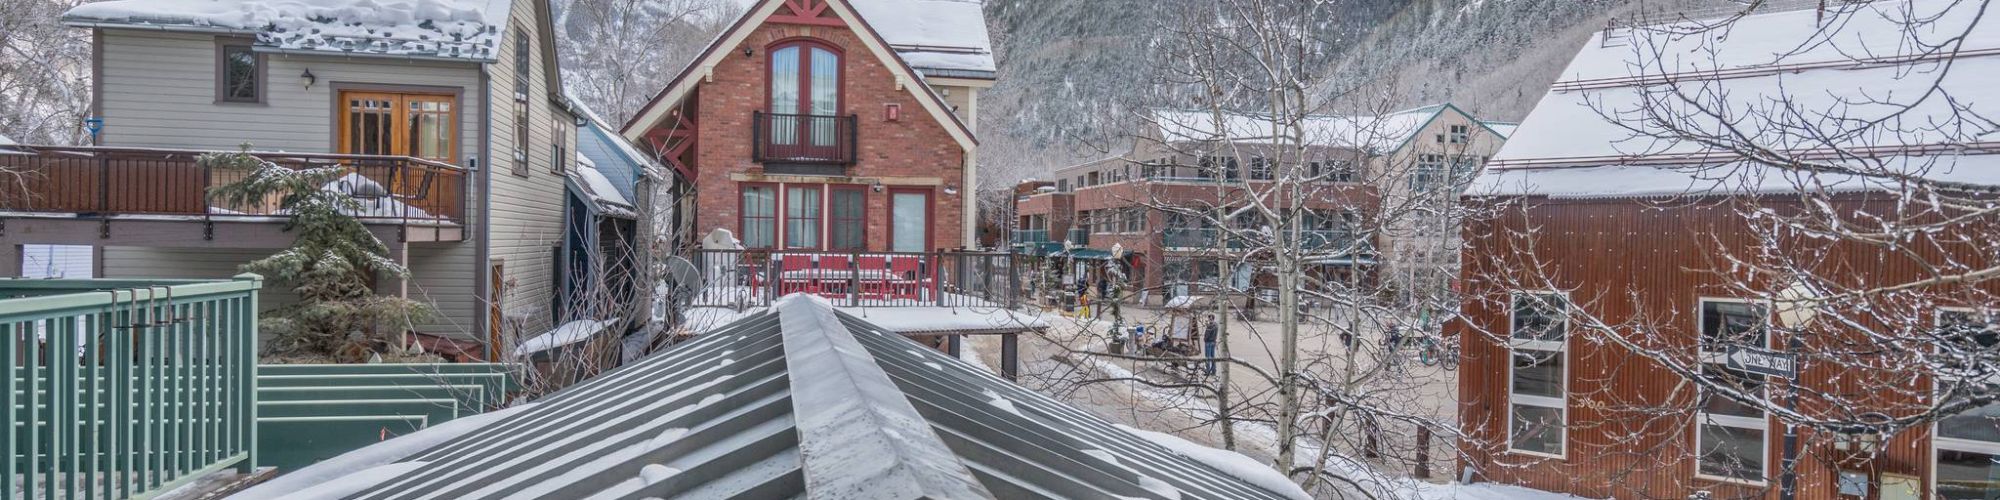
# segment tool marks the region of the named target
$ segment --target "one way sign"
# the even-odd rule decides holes
[[[1791,355],[1763,349],[1744,347],[1733,347],[1726,353],[1726,366],[1731,369],[1791,380],[1796,378],[1795,358]]]

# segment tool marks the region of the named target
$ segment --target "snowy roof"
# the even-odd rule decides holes
[[[589,157],[579,152],[577,158],[578,166],[571,174],[575,187],[580,194],[591,200],[600,214],[630,219],[636,216],[632,202],[624,196],[616,186],[596,165]]]
[[[732,498],[1233,498],[1300,498],[1301,494],[1234,458],[1118,428],[1114,424],[840,312],[812,296],[794,296],[723,329],[593,379],[413,453],[314,484],[289,484],[332,498],[583,498],[587,497]],[[400,439],[349,453],[367,455]]]
[[[515,356],[525,356],[556,348],[570,345],[590,339],[618,322],[617,317],[605,320],[585,319],[576,320],[565,323],[550,331],[521,342],[515,350]]]
[[[1491,169],[1471,183],[1466,193],[1470,196],[1512,196],[1533,195],[1561,199],[1668,197],[1687,195],[1760,194],[1807,192],[1899,191],[1903,186],[1888,177],[1870,177],[1822,173],[1811,174],[1744,163],[1718,165],[1677,166],[1671,165],[1609,165],[1599,166]],[[1894,173],[1936,182],[2000,187],[2000,151],[1982,153],[1885,157],[1870,163],[1868,171]]]
[[[930,76],[962,77],[992,79],[997,69],[981,0],[847,0],[873,29],[911,66]],[[757,0],[737,0],[738,4],[747,8],[755,5]]]
[[[3,134],[0,134],[0,146],[13,145],[18,144],[10,138]]]
[[[78,5],[63,16],[66,23],[94,26],[125,26],[174,30],[236,32],[256,35],[260,47],[271,49],[491,61],[497,58],[497,49],[512,3],[508,0],[115,0]]]
[[[1978,98],[2000,85],[2000,24],[1974,21],[1980,6],[1945,0],[1845,4],[1818,23],[1820,13],[1812,9],[1746,16],[1724,30],[1689,34],[1690,23],[1604,31],[1590,39],[1492,160],[1474,192],[1584,196],[1639,196],[1733,189],[1763,193],[1793,184],[1729,155],[1661,128],[1646,117],[1664,115],[1697,134],[1743,135],[1758,147],[1804,155],[1839,152],[1881,162],[1891,173],[1903,170],[1928,177],[1943,169],[1965,178],[1967,168],[1929,168],[1989,162],[1978,150],[2000,140],[2000,130],[1952,115],[2000,115],[2000,101]],[[1935,42],[1963,33],[1966,37],[1956,51],[1940,55],[1918,54],[1918,41]],[[1713,172],[1690,178],[1692,165],[1746,174],[1717,183]],[[1866,189],[1871,183],[1839,178],[1822,181],[1832,189]],[[1937,18],[1919,30],[1903,27],[1912,15]],[[1912,148],[1946,158],[1906,158]],[[1583,167],[1583,172],[1548,172],[1551,167]],[[1728,120],[1679,120],[1711,114]],[[1514,172],[1531,166],[1544,171]]]
[[[1393,151],[1408,143],[1432,120],[1446,111],[1463,112],[1447,102],[1377,115],[1314,115],[1306,117],[1301,124],[1307,143],[1334,145],[1340,147],[1363,147],[1375,152]],[[1152,112],[1152,120],[1159,129],[1160,137],[1168,143],[1197,142],[1220,138],[1239,143],[1272,143],[1272,124],[1266,115],[1238,113],[1223,113],[1219,132],[1213,115],[1206,111],[1159,109]]]

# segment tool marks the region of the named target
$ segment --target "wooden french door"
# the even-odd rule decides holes
[[[840,54],[829,46],[809,41],[796,41],[777,46],[770,51],[770,71],[771,153],[773,157],[828,158],[837,153],[841,67]]]
[[[451,95],[347,91],[341,92],[337,152],[347,154],[408,156],[455,164],[458,136],[456,98]]]

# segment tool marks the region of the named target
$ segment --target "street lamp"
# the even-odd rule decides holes
[[[1816,317],[1822,296],[1804,280],[1795,280],[1790,286],[1774,294],[1773,305],[1778,320],[1788,329],[1787,354],[1795,359],[1803,347],[1801,338],[1803,330],[1811,324]],[[1798,424],[1787,422],[1784,436],[1780,488],[1781,500],[1795,500],[1797,493]],[[1786,404],[1788,412],[1797,412],[1799,392],[1798,372],[1794,371],[1787,385],[1789,392]],[[1794,362],[1794,370],[1801,364]]]

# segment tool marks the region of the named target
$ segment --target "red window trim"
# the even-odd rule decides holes
[[[920,252],[929,252],[935,248],[936,204],[936,197],[932,188],[919,188],[905,187],[888,189],[888,195],[885,201],[885,225],[889,234],[884,246],[890,251],[894,251],[895,233],[895,207],[894,198],[897,193],[910,193],[921,194],[925,196],[925,212],[924,245]]]
[[[773,249],[782,247],[783,230],[784,198],[781,184],[777,183],[749,182],[740,182],[738,186],[738,196],[736,203],[738,226],[738,238],[742,240],[746,249]],[[748,238],[748,222],[750,218],[744,206],[744,201],[748,191],[754,188],[769,188],[773,194],[773,211],[771,216],[773,237],[770,246],[752,246]]]
[[[828,243],[827,233],[828,199],[826,192],[825,185],[809,183],[784,183],[777,192],[781,198],[780,224],[786,229],[782,230],[776,246],[788,250],[822,250],[826,248]],[[789,227],[792,218],[789,212],[789,193],[795,189],[816,191],[819,208],[818,217],[814,218],[814,225],[818,227],[819,238],[814,246],[798,247],[791,246],[788,240]]]
[[[867,251],[868,233],[868,194],[869,190],[866,186],[851,184],[837,184],[828,186],[825,200],[827,209],[825,213],[827,224],[825,243],[827,249],[834,251]],[[834,201],[833,192],[851,191],[860,194],[861,204],[859,214],[852,218],[836,218],[833,211]],[[837,223],[843,220],[850,221],[860,227],[859,247],[853,248],[837,248],[833,246],[833,236]]]
[[[840,47],[824,40],[810,37],[790,37],[773,42],[766,46],[763,66],[766,97],[764,104],[766,113],[774,112],[773,100],[775,96],[772,90],[774,55],[777,50],[794,46],[805,48],[815,47],[825,49],[833,53],[837,59],[835,116],[845,115],[845,89],[848,82],[845,73],[847,57],[844,50]],[[801,80],[798,84],[800,92],[799,103],[800,114],[810,115],[810,94],[805,81],[810,65],[810,51],[801,49],[799,59]]]

